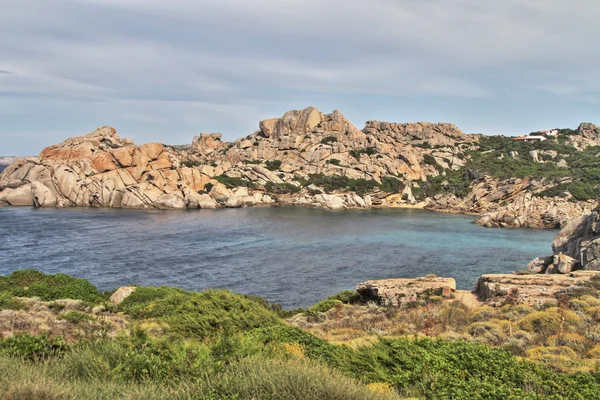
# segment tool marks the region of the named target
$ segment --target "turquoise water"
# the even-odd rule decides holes
[[[480,274],[510,272],[523,268],[534,257],[551,253],[551,242],[558,231],[485,229],[471,224],[473,217],[414,210],[330,211],[299,208],[264,208],[176,211],[155,211],[100,209],[45,209],[0,207],[0,226],[3,236],[0,246],[0,275],[17,269],[32,268],[51,273],[62,272],[88,279],[104,291],[129,284],[174,286],[196,290],[212,287],[228,288],[236,292],[258,295],[288,307],[307,306],[341,290],[352,288],[363,280],[421,276],[432,273],[439,276],[456,278],[459,288],[470,289]]]

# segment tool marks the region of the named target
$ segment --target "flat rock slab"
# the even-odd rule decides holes
[[[452,278],[422,277],[421,278],[401,279],[373,280],[364,282],[357,285],[356,289],[363,297],[374,299],[382,305],[389,306],[401,306],[411,302],[416,301],[423,295],[434,295],[446,297],[451,297],[452,293],[456,291],[456,281]]]
[[[509,299],[514,302],[534,305],[556,300],[555,296],[562,291],[572,288],[576,288],[582,286],[593,277],[600,276],[600,271],[576,271],[569,274],[533,274],[527,275],[505,274],[494,274],[482,275],[479,279],[475,291],[481,300],[493,305],[499,305]]]
[[[110,301],[114,304],[119,304],[125,300],[128,297],[136,290],[136,286],[128,286],[124,287],[121,287],[115,291],[111,297],[110,296]]]

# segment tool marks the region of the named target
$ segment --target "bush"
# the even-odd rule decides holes
[[[298,193],[301,189],[301,188],[290,183],[278,183],[268,182],[265,186],[265,190],[270,193],[277,194],[289,194]]]
[[[0,310],[22,310],[27,309],[27,305],[22,301],[13,297],[11,294],[4,292],[0,292]]]
[[[44,359],[64,353],[68,348],[61,338],[51,338],[46,334],[35,336],[23,333],[17,333],[11,337],[4,339],[0,339],[0,353],[5,354],[12,357],[16,357],[34,361],[38,361]]]
[[[338,141],[336,137],[334,136],[328,136],[324,138],[321,141],[322,144],[327,144],[334,143]]]
[[[326,163],[333,165],[339,166],[341,163],[342,162],[338,159],[331,159],[326,161],[328,162]]]
[[[152,319],[168,324],[171,334],[192,338],[201,338],[214,336],[223,330],[234,333],[264,326],[276,325],[280,322],[274,311],[269,309],[255,301],[241,295],[236,295],[224,290],[210,290],[202,292],[188,292],[180,289],[165,287],[140,287],[119,305],[119,309],[137,319]]]
[[[276,171],[281,167],[282,163],[282,161],[278,160],[268,160],[270,161],[266,161],[265,166],[269,171]]]
[[[38,271],[32,270],[21,270],[14,272],[7,276],[0,277],[0,292],[4,292],[17,297],[38,297],[42,300],[47,301],[65,299],[82,300],[94,304],[102,303],[105,299],[105,296],[86,280],[72,277],[64,274],[48,275]]]
[[[343,304],[340,300],[332,299],[327,299],[321,301],[310,307],[305,311],[310,314],[314,314],[322,312],[326,312],[335,307],[338,305]]]
[[[213,178],[224,185],[228,188],[243,187],[254,188],[257,186],[253,182],[240,178],[234,177],[230,177],[225,175],[221,175]]]
[[[197,160],[188,159],[186,160],[181,161],[180,165],[183,167],[194,168],[194,167],[198,167],[202,165],[202,162]]]
[[[84,313],[76,311],[70,311],[66,313],[61,315],[60,317],[69,323],[76,325],[80,323],[85,321],[89,321],[93,319],[92,317]]]

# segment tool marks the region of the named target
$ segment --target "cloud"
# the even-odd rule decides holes
[[[396,110],[411,110],[418,115],[442,115],[465,122],[468,128],[478,131],[479,120],[467,114],[479,114],[493,119],[484,125],[505,124],[493,111],[529,101],[533,108],[549,96],[565,110],[597,103],[600,98],[600,77],[596,72],[600,57],[595,41],[599,34],[600,3],[579,1],[577,7],[561,0],[499,0],[491,3],[478,0],[227,0],[56,0],[48,3],[31,0],[5,0],[0,20],[0,103],[7,107],[0,111],[4,122],[0,130],[0,148],[6,136],[19,132],[29,135],[38,128],[31,115],[43,116],[45,124],[64,128],[64,132],[93,129],[92,123],[121,124],[145,141],[171,129],[180,132],[212,129],[225,131],[225,138],[233,139],[255,130],[259,117],[276,116],[289,108],[310,105],[336,108],[346,105],[352,115],[383,115],[387,120],[401,117]],[[515,120],[511,129],[520,129],[522,121]],[[36,142],[27,139],[27,146],[38,149]],[[65,138],[51,136],[54,143]]]

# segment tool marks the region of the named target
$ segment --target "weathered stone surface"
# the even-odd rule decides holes
[[[600,272],[584,271],[578,271],[568,274],[534,274],[528,275],[506,274],[492,274],[484,275],[480,277],[476,286],[475,292],[481,300],[494,305],[502,305],[508,300],[514,303],[524,303],[534,305],[539,305],[548,302],[555,302],[557,294],[568,289],[572,290],[577,287],[583,285],[593,276],[600,276]]]
[[[325,208],[332,210],[343,210],[345,207],[343,199],[339,197],[334,195],[323,194],[319,194],[315,196],[315,200],[317,204]]]
[[[544,273],[546,270],[548,266],[552,264],[554,260],[553,257],[538,257],[530,262],[527,266],[527,271],[533,274]]]
[[[235,195],[231,195],[227,200],[225,204],[226,208],[238,208],[243,207],[244,203],[243,199]]]
[[[366,299],[375,299],[379,304],[387,306],[401,306],[416,301],[422,296],[430,296],[434,295],[450,297],[452,292],[456,291],[456,281],[452,278],[422,277],[424,278],[404,279],[392,279],[372,281],[368,281],[361,283],[356,286],[356,290]]]
[[[111,303],[115,304],[117,305],[121,303],[127,298],[136,290],[136,286],[124,286],[126,287],[122,287],[118,288],[111,296],[110,299]]]

